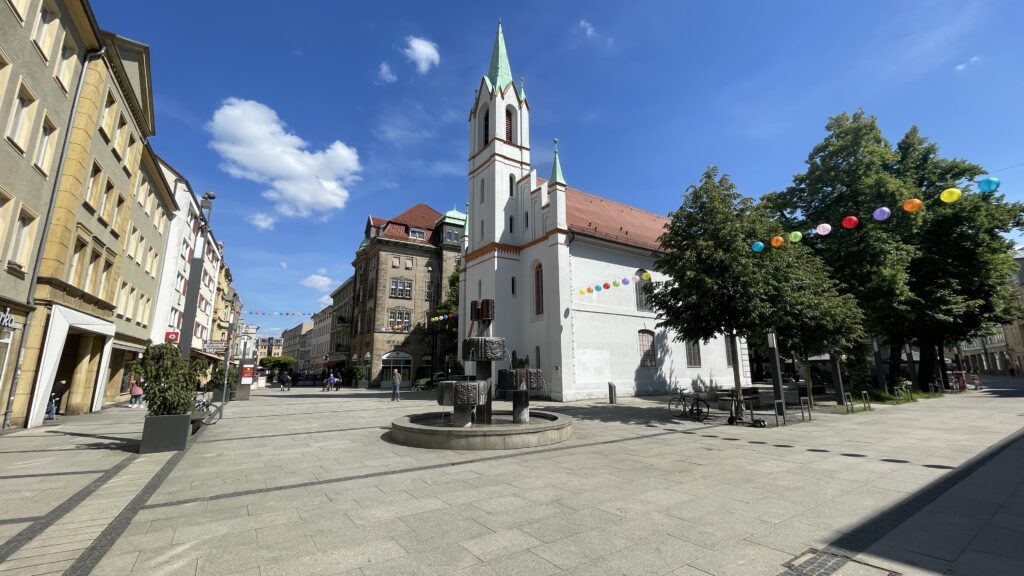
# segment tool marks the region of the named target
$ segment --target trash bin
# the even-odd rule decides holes
[[[609,404],[617,404],[616,391],[616,387],[614,383],[608,382]]]

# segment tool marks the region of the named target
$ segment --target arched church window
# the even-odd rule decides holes
[[[513,115],[511,109],[506,109],[505,118],[505,140],[510,143],[513,142]]]
[[[483,122],[483,141],[482,146],[486,146],[490,140],[489,123],[489,111],[484,113]]]
[[[509,218],[509,233],[515,234],[514,217],[514,216],[510,215]]]
[[[524,212],[524,229],[528,229],[529,225],[529,220],[528,215],[529,217],[529,212]]]
[[[543,273],[542,265],[539,262],[535,267],[534,271],[535,289],[535,315],[542,315],[544,311]]]
[[[657,362],[656,351],[654,344],[654,332],[650,330],[638,330],[638,343],[640,355],[640,367],[655,367]]]
[[[509,197],[514,197],[515,191],[515,176],[513,175],[509,175]]]
[[[633,275],[638,279],[634,281],[634,286],[636,301],[636,308],[640,311],[649,311],[653,309],[648,295],[649,285],[653,282],[650,280],[645,280],[644,277],[647,271],[640,269]]]

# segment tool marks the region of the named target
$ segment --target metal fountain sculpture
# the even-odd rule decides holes
[[[496,390],[510,391],[513,403],[513,423],[525,424],[530,422],[529,395],[531,390],[538,390],[544,387],[543,370],[516,366],[511,369],[498,370],[496,382],[492,363],[508,359],[504,338],[489,335],[495,315],[495,302],[491,299],[472,301],[470,309],[471,332],[477,336],[469,336],[463,341],[462,354],[464,361],[474,361],[476,369],[472,379],[440,382],[437,401],[440,406],[451,406],[453,410],[451,427],[469,427],[475,424],[492,424],[492,405]]]

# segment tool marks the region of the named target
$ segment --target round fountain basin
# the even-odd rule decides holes
[[[424,448],[470,450],[497,450],[536,447],[561,442],[572,437],[572,416],[536,410],[530,410],[530,423],[512,423],[512,412],[494,410],[492,414],[492,424],[477,424],[471,427],[453,427],[442,424],[451,422],[451,415],[435,412],[398,417],[392,421],[391,436],[394,441],[404,445]]]

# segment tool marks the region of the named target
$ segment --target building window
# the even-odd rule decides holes
[[[505,118],[505,141],[511,143],[513,140],[513,117],[511,109],[506,109]]]
[[[425,231],[420,229],[411,229],[409,234],[411,239],[425,240]]]
[[[514,298],[516,295],[516,279],[514,275],[512,278],[511,276],[511,294]]]
[[[638,341],[640,357],[640,367],[656,367],[656,351],[654,345],[654,332],[649,330],[640,330],[638,333]]]
[[[701,367],[701,359],[700,344],[698,340],[686,340],[685,345],[686,359],[688,367]]]
[[[117,234],[117,221],[120,214],[123,208],[125,201],[122,196],[118,196],[113,208],[110,220],[110,224],[114,229],[115,234]]]
[[[389,328],[393,330],[406,330],[411,328],[411,310],[400,308],[388,309],[388,316]]]
[[[509,197],[514,197],[515,189],[515,179],[514,175],[510,175],[509,178]]]
[[[30,213],[22,211],[19,216],[15,232],[14,243],[10,255],[9,260],[24,269],[27,265],[33,244],[33,239],[36,219]]]
[[[93,251],[90,256],[85,274],[85,278],[81,287],[85,291],[92,293],[95,293],[95,288],[94,283],[96,279],[96,270],[97,264],[100,258],[100,253]]]
[[[482,242],[484,238],[484,221],[482,218],[479,223],[479,237],[478,242]]]
[[[22,154],[26,151],[29,138],[29,133],[33,124],[37,101],[35,97],[23,83],[19,88],[12,110],[12,114],[8,128],[7,137]]]
[[[479,182],[479,201],[482,205],[485,200],[485,182],[482,178]]]
[[[126,138],[126,135],[128,131],[126,118],[122,114],[118,120],[116,129],[113,135],[113,151],[116,157],[120,160],[124,158],[123,149]]]
[[[432,279],[427,281],[425,298],[428,302],[433,303],[434,291],[434,283]]]
[[[510,215],[509,218],[509,231],[511,234],[515,234],[514,216]]]
[[[489,122],[489,110],[484,113],[483,128],[483,146],[487,145],[490,139]]]
[[[39,50],[47,62],[49,62],[54,43],[59,25],[55,11],[50,7],[46,1],[41,5],[39,16],[33,35],[33,42]]]
[[[101,118],[101,122],[99,127],[101,135],[109,142],[113,129],[114,118],[116,111],[116,101],[112,93],[108,92],[105,103],[103,114]]]
[[[113,264],[109,261],[104,261],[103,267],[99,279],[96,295],[102,299],[106,300],[105,295],[105,291],[107,287],[108,278]]]
[[[647,291],[647,286],[651,284],[651,280],[645,280],[643,276],[648,275],[649,279],[649,273],[642,269],[635,271],[634,289],[635,293],[636,305],[637,310],[642,311],[652,311],[652,306]]]
[[[412,294],[413,280],[402,278],[392,278],[390,282],[390,296],[393,298],[408,299],[412,299]]]
[[[414,266],[415,261],[413,257],[406,257],[405,262],[405,269],[408,270],[412,270]]]
[[[524,212],[524,229],[528,229],[529,227],[529,214],[528,212]]]
[[[108,218],[107,210],[116,202],[117,193],[112,182],[108,180],[105,187],[104,191],[100,200],[100,204],[97,208],[98,215],[105,220]]]
[[[69,269],[69,272],[67,280],[69,284],[81,288],[83,288],[79,278],[81,266],[81,262],[86,248],[86,243],[81,240],[77,240],[75,246]]]
[[[85,194],[85,201],[90,205],[94,207],[98,205],[97,198],[102,186],[102,170],[98,165],[94,163],[90,174],[90,178],[87,184],[87,188]]]
[[[56,137],[57,128],[53,121],[48,117],[44,117],[37,146],[34,163],[37,168],[45,175],[49,174],[54,154],[54,150],[57,138]]]
[[[10,5],[18,19],[22,22],[26,21],[25,20],[25,15],[29,4],[29,0],[8,0],[8,4]]]
[[[543,273],[542,266],[539,262],[535,267],[534,271],[535,289],[535,315],[542,315],[544,311]]]
[[[55,78],[66,93],[70,90],[73,77],[76,67],[77,53],[77,49],[68,34],[61,49],[60,60],[55,73]]]
[[[396,269],[400,267],[400,257],[396,255],[393,255],[391,259],[391,267]]]
[[[457,244],[459,240],[459,232],[456,228],[450,227],[444,227],[444,239],[445,243]]]

